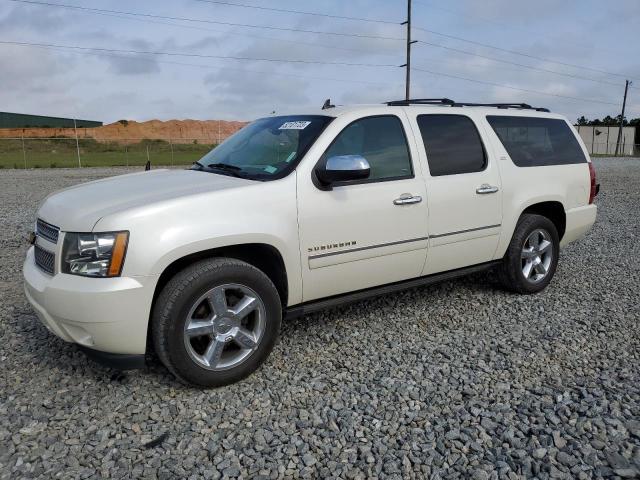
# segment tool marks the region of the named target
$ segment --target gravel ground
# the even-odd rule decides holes
[[[92,364],[75,348],[50,335],[37,319],[23,296],[20,270],[37,203],[51,191],[91,179],[121,173],[125,169],[0,171],[0,366],[0,478],[40,477],[53,478],[218,478],[222,477],[407,478],[636,478],[640,476],[640,365],[639,317],[640,159],[596,159],[601,187],[598,222],[587,238],[564,249],[556,277],[546,292],[536,296],[517,296],[500,291],[488,274],[395,294],[285,323],[281,340],[263,368],[242,383],[206,392],[181,386],[159,365],[121,375]]]

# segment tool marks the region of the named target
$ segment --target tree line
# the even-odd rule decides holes
[[[619,115],[612,117],[609,115],[605,116],[602,120],[598,118],[591,120],[587,119],[584,115],[577,119],[577,125],[582,126],[620,126],[620,121],[621,115]],[[640,126],[640,118],[636,118],[629,120],[625,117],[623,120],[623,126],[633,126],[637,127]]]

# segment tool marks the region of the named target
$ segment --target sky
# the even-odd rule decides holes
[[[406,0],[268,0],[232,0],[220,1],[186,0],[126,1],[106,0],[36,0],[32,3],[0,0],[0,111],[100,120],[108,123],[122,119],[136,120],[203,119],[250,120],[275,112],[293,113],[320,106],[329,97],[334,104],[380,103],[404,97],[406,34]],[[582,114],[591,119],[620,113],[625,78],[634,80],[627,103],[627,118],[640,117],[639,0],[535,0],[413,0],[412,61],[412,98],[446,98],[469,102],[524,102],[566,115],[573,122]],[[290,10],[318,13],[330,16],[295,14]],[[102,11],[73,9],[67,6],[79,6]],[[41,44],[37,46],[18,45],[14,42]],[[140,52],[163,52],[169,56]]]

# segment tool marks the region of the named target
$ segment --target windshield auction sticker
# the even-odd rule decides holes
[[[278,128],[281,130],[301,130],[305,128],[309,125],[310,125],[311,121],[294,121],[290,122],[286,122]]]

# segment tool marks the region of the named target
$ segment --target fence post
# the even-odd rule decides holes
[[[126,141],[125,142],[125,156],[126,166],[129,167],[128,156],[128,147]]]
[[[76,143],[77,155],[78,161],[78,165],[80,169],[81,167],[81,162],[78,137],[77,131],[76,120],[74,117],[74,128]]]
[[[149,152],[149,147],[147,143],[146,147],[147,161],[150,161]]]
[[[22,146],[23,156],[24,166],[25,171],[27,168],[26,153],[24,139],[24,135],[21,136]]]
[[[172,140],[170,137],[169,142],[170,142],[171,156],[171,166],[175,165],[174,164],[174,152],[173,147]]]

